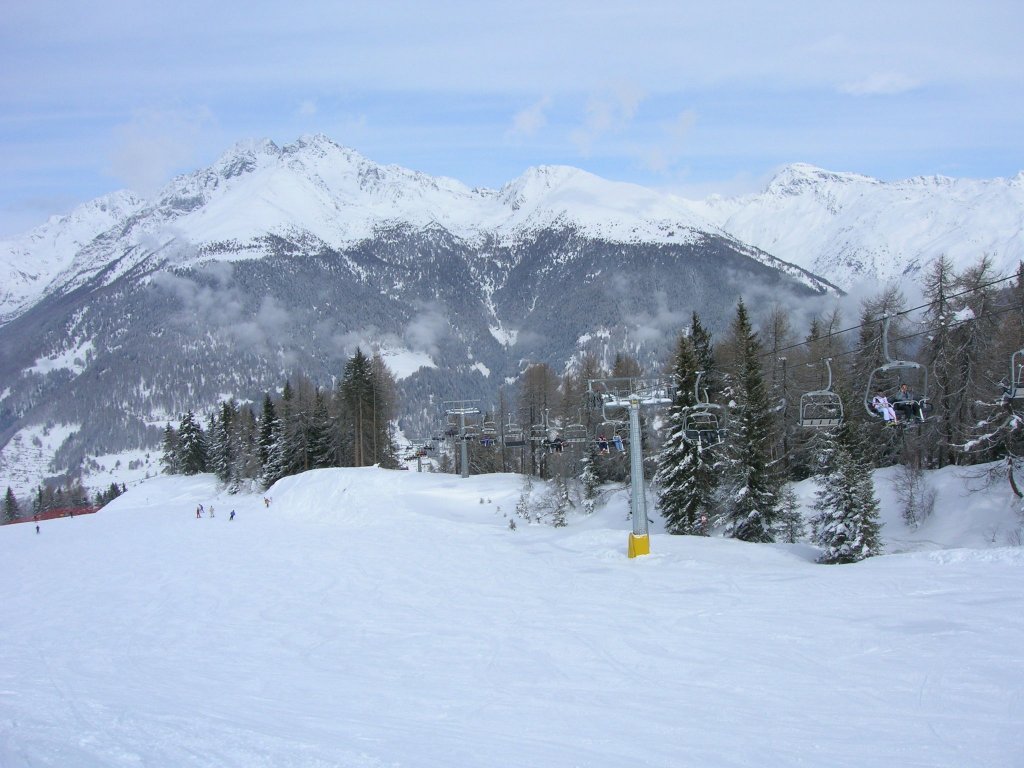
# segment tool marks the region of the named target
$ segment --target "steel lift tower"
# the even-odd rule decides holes
[[[639,415],[642,408],[662,407],[671,404],[674,394],[674,384],[671,378],[660,377],[656,378],[611,378],[588,380],[588,390],[592,397],[601,404],[604,417],[609,420],[608,410],[620,409],[628,411],[630,424],[629,441],[631,483],[631,510],[633,530],[629,537],[628,554],[630,558],[649,554],[650,550],[643,469],[642,442]]]
[[[469,470],[466,417],[480,414],[479,400],[462,400],[458,401],[447,401],[442,404],[448,418],[458,417],[459,421],[458,432],[458,437],[461,447],[460,458],[461,478],[469,478]]]

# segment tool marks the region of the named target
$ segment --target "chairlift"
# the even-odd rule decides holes
[[[627,427],[627,423],[621,420],[613,419],[604,414],[604,420],[597,425],[597,437],[596,444],[599,452],[603,454],[610,453],[612,449],[620,452],[624,452],[628,439],[624,437]]]
[[[526,437],[521,426],[513,422],[510,413],[508,424],[505,429],[503,441],[506,447],[524,447],[526,443]]]
[[[824,389],[809,391],[801,395],[800,401],[799,426],[806,428],[831,428],[839,426],[843,419],[843,405],[840,396],[832,390],[832,379],[831,358],[824,360],[828,373],[828,383]]]
[[[1024,349],[1016,351],[1012,354],[1010,362],[1010,382],[1008,387],[1004,391],[1004,398],[1007,400],[1024,399]]]
[[[870,373],[864,398],[865,409],[872,418],[883,418],[883,414],[876,409],[872,401],[876,392],[886,394],[898,391],[902,385],[906,384],[909,390],[918,394],[913,399],[891,402],[898,415],[902,410],[903,418],[897,418],[895,423],[901,425],[911,421],[923,422],[928,420],[933,409],[928,397],[928,374],[927,367],[914,361],[894,360],[890,357],[888,347],[888,332],[891,316],[886,316],[883,322],[882,349],[885,362]]]
[[[723,426],[725,413],[723,406],[709,402],[706,390],[700,390],[700,381],[703,376],[704,371],[698,371],[694,387],[695,405],[685,408],[683,412],[683,435],[686,440],[697,445],[699,451],[724,442],[726,431]]]
[[[589,434],[586,426],[579,421],[568,424],[564,427],[562,436],[565,443],[572,445],[582,444],[588,442],[589,438]]]
[[[545,409],[542,422],[531,425],[529,435],[529,440],[534,443],[543,443],[550,438],[549,432],[550,428],[548,422],[548,411]]]

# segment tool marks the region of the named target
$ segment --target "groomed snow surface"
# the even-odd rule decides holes
[[[939,500],[934,516],[916,533],[905,529],[880,480],[890,550],[911,549],[849,566],[818,566],[808,545],[752,545],[729,539],[667,536],[653,523],[650,556],[626,558],[628,495],[618,491],[591,516],[573,515],[565,528],[509,522],[523,486],[516,475],[458,476],[372,469],[315,471],[279,482],[267,495],[227,496],[209,476],[148,479],[94,515],[29,524],[0,527],[0,767],[11,768],[157,767],[338,768],[720,766],[992,767],[1024,766],[1024,548],[992,546],[1019,522],[1005,486],[968,496],[950,471],[936,478]],[[951,548],[951,537],[980,541],[976,548]],[[216,513],[196,519],[199,502]]]

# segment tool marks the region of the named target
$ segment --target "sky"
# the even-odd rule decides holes
[[[570,510],[565,527],[555,528],[542,508],[550,487],[509,474],[470,477],[372,468],[316,470],[282,480],[265,493],[226,494],[211,475],[149,478],[92,515],[0,527],[0,559],[8,576],[0,587],[0,762],[6,768],[251,768],[513,768],[709,767],[952,768],[1021,766],[1024,711],[1024,552],[1017,503],[1006,482],[984,487],[980,467],[948,467],[924,475],[936,495],[935,510],[915,531],[902,524],[893,491],[894,468],[875,472],[887,553],[854,565],[820,566],[811,544],[754,544],[718,537],[666,536],[656,513],[647,556],[627,558],[629,492],[606,487],[592,515]],[[796,492],[803,503],[814,497],[809,480]],[[514,512],[521,498],[528,498],[529,521]]]
[[[19,233],[94,197],[126,187],[148,197],[175,175],[209,164],[239,140],[267,137],[284,145],[307,133],[322,133],[380,163],[392,163],[477,186],[498,187],[536,164],[569,164],[613,180],[630,181],[696,198],[757,191],[782,164],[801,162],[893,180],[931,174],[977,178],[1008,177],[1024,169],[1024,46],[1024,6],[1015,0],[900,2],[702,2],[655,0],[628,5],[592,0],[503,3],[486,0],[248,3],[42,0],[5,3],[0,31],[0,237]]]

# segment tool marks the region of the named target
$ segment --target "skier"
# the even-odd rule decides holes
[[[232,521],[235,517],[235,512],[233,509],[230,513],[229,517],[229,521]]]
[[[624,447],[622,437],[616,433],[613,438],[613,442],[616,449],[620,453],[624,452]]]

